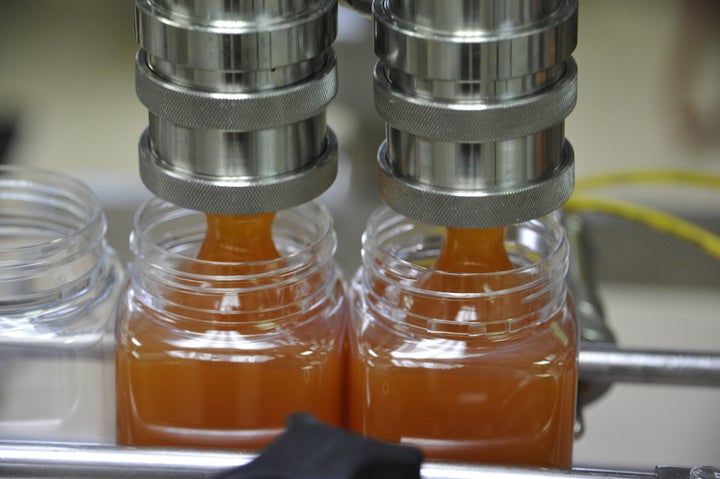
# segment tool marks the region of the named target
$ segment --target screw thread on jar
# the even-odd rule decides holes
[[[3,166],[0,171],[0,360],[3,364],[0,390],[13,392],[2,400],[3,406],[0,410],[0,436],[10,439],[108,441],[113,438],[112,411],[112,383],[105,380],[111,375],[103,369],[112,368],[111,341],[117,296],[124,278],[124,272],[115,253],[105,242],[106,223],[99,200],[87,186],[73,178],[53,172],[20,167]],[[22,375],[12,372],[22,367]]]

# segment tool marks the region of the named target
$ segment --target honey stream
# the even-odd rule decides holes
[[[201,260],[217,262],[253,262],[279,259],[280,255],[275,245],[272,235],[272,227],[276,214],[273,212],[253,215],[222,215],[206,213],[207,230],[204,241],[196,257]]]

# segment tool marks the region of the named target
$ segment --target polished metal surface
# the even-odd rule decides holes
[[[394,17],[410,20],[417,26],[457,30],[470,29],[474,31],[479,29],[493,32],[500,28],[516,28],[535,23],[546,19],[562,6],[563,0],[506,0],[502,2],[498,2],[491,0],[482,0],[470,2],[459,0],[447,0],[441,4],[432,0],[395,0],[385,5]]]
[[[173,450],[157,448],[136,448],[96,445],[70,444],[20,443],[4,442],[0,441],[0,476],[14,478],[70,478],[117,479],[139,477],[145,479],[168,478],[209,478],[216,474],[247,463],[255,456],[247,453],[183,450]]]
[[[317,197],[330,186],[336,177],[338,148],[337,140],[332,131],[328,128],[325,135],[324,147],[321,153],[306,165],[293,170],[288,168],[285,173],[268,175],[265,163],[253,165],[255,169],[245,169],[229,163],[217,168],[218,171],[234,170],[234,175],[215,176],[199,174],[195,171],[184,170],[172,167],[153,154],[148,130],[142,135],[139,147],[140,165],[140,175],[143,182],[157,196],[177,205],[190,209],[221,214],[254,214],[285,209],[305,203]],[[256,173],[263,170],[264,174]]]
[[[19,479],[36,478],[56,479],[67,478],[122,479],[136,477],[147,479],[174,478],[191,479],[210,478],[251,461],[256,455],[244,452],[212,451],[201,451],[189,449],[133,448],[114,446],[44,444],[0,442],[0,476]],[[584,469],[554,469],[501,466],[491,466],[479,464],[425,461],[421,469],[421,478],[426,479],[627,479],[649,479],[658,477],[654,472],[642,472]],[[318,478],[329,479],[319,473]]]
[[[255,91],[223,93],[204,91],[170,82],[152,72],[147,62],[146,53],[140,49],[136,58],[136,92],[139,99],[150,112],[180,126],[195,128],[248,131],[278,127],[305,120],[323,114],[337,92],[337,72],[335,55],[330,48],[322,57],[323,65],[301,81],[288,85]]]
[[[522,183],[512,182],[480,186],[482,175],[471,175],[472,179],[477,182],[473,188],[461,188],[439,187],[435,184],[423,184],[399,175],[392,167],[388,159],[386,142],[382,145],[378,154],[378,185],[380,194],[388,206],[405,215],[422,222],[460,228],[487,228],[519,223],[542,216],[555,209],[570,197],[574,184],[574,153],[568,141],[564,145],[561,163],[548,175],[539,176],[537,180]],[[502,161],[494,167],[502,170]],[[444,172],[434,177],[447,177]],[[510,178],[516,173],[513,169],[509,174]],[[428,172],[437,161],[429,165]],[[494,177],[502,179],[502,174]]]
[[[337,169],[337,145],[334,135],[327,130],[325,110],[337,92],[336,58],[331,47],[337,33],[337,0],[266,0],[262,2],[243,0],[135,0],[135,33],[141,48],[136,59],[136,91],[140,101],[149,109],[149,128],[142,138],[139,150],[141,178],[148,189],[165,200],[192,209],[228,214],[250,214],[292,207],[317,197],[333,183]]]
[[[456,102],[461,104],[465,101],[484,101],[488,102],[500,100],[520,99],[524,96],[536,93],[544,89],[553,82],[561,78],[565,69],[565,64],[561,63],[540,72],[522,76],[501,79],[473,81],[473,82],[431,79],[414,76],[399,70],[389,70],[383,66],[384,74],[388,82],[402,91],[411,91],[421,100]]]
[[[176,85],[193,87],[202,92],[213,94],[253,92],[287,86],[310,76],[323,67],[325,60],[322,56],[291,65],[261,70],[235,71],[199,69],[172,63],[145,52],[148,59],[147,63],[152,66],[154,72]]]
[[[230,21],[245,20],[248,15],[252,16],[260,13],[272,18],[281,18],[297,16],[309,3],[305,0],[274,0],[258,2],[251,0],[233,1],[229,8],[227,0],[152,0],[153,5],[175,17],[191,18],[203,24],[213,23],[222,26],[223,22]]]
[[[326,132],[325,113],[315,117],[270,129],[243,131],[231,131],[212,129],[186,128],[178,126],[153,114],[149,115],[149,132],[153,154],[162,160],[168,169],[185,172],[190,175],[195,174],[218,180],[231,180],[236,177],[248,180],[252,177],[270,177],[291,172],[306,167],[318,158],[325,149]]]
[[[530,15],[526,22],[515,19],[516,8],[508,8],[510,4],[527,3],[527,0],[425,0],[414,7],[406,1],[386,0],[375,0],[373,11],[375,22],[375,51],[379,59],[389,67],[422,78],[459,81],[508,79],[549,69],[569,58],[577,43],[577,0],[556,1],[557,8],[539,9],[546,14],[541,17]]]
[[[291,2],[283,0],[269,0],[261,2],[250,2],[239,0],[220,2],[215,1],[203,7],[202,2],[184,2],[144,0],[135,0],[135,28],[136,38],[142,49],[148,52],[151,58],[160,58],[170,64],[202,70],[216,70],[234,72],[268,70],[300,63],[319,56],[332,45],[337,33],[336,0],[310,0]],[[158,72],[168,77],[177,72],[164,68]]]
[[[387,157],[389,169],[404,180],[433,187],[457,190],[462,193],[468,190],[482,190],[488,192],[505,188],[519,187],[530,183],[543,181],[549,172],[556,172],[566,161],[563,151],[564,145],[564,129],[562,122],[553,127],[536,133],[500,141],[477,143],[458,143],[428,139],[421,136],[409,135],[401,130],[387,127]]]
[[[614,344],[592,343],[583,343],[579,358],[579,372],[580,378],[609,383],[623,382],[720,387],[720,354],[699,352],[620,349]]]
[[[436,187],[460,190],[491,190],[516,187],[530,183],[542,181],[547,173],[555,171],[564,163],[563,149],[564,145],[563,125],[560,123],[552,128],[525,136],[500,141],[483,143],[457,143],[442,141],[433,141],[421,136],[409,135],[395,128],[388,128],[387,137],[387,159],[394,161],[389,165],[393,172],[400,176],[405,180]]]
[[[379,189],[384,202],[402,214],[424,222],[464,228],[501,226],[542,216],[561,207],[573,191],[574,161],[564,137],[564,121],[576,105],[577,68],[571,56],[577,42],[577,0],[374,0],[375,52],[379,59],[374,73],[376,109],[387,124],[386,142],[379,154]]]

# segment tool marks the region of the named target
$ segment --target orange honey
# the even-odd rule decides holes
[[[448,229],[432,269],[418,267],[413,288],[408,286],[406,269],[364,264],[364,280],[357,276],[353,289],[356,295],[351,343],[349,416],[351,429],[375,438],[420,446],[428,458],[567,468],[571,465],[577,372],[574,317],[565,303],[564,287],[548,292],[548,279],[513,265],[505,249],[504,229]],[[394,273],[401,279],[392,281]],[[394,264],[385,258],[384,264]]]
[[[205,213],[207,228],[205,238],[197,255],[198,259],[216,262],[253,262],[279,259],[280,255],[275,245],[272,235],[272,227],[276,214],[268,213],[253,215],[222,215]]]
[[[309,412],[328,424],[342,424],[343,362],[342,289],[327,268],[310,264],[294,267],[297,260],[283,258],[276,247],[272,230],[274,213],[249,216],[206,215],[207,230],[196,259],[183,262],[162,281],[172,285],[166,288],[151,285],[144,288],[165,306],[161,309],[141,300],[142,288],[130,288],[127,307],[118,332],[117,371],[117,396],[118,440],[119,444],[256,449],[264,447],[283,430],[287,416],[295,412]],[[334,295],[324,297],[325,288]]]

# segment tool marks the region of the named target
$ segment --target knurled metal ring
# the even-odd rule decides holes
[[[335,134],[328,128],[326,136],[326,145],[322,155],[309,165],[291,173],[261,178],[209,177],[172,169],[153,154],[150,145],[149,133],[147,129],[142,133],[139,145],[139,157],[140,177],[147,188],[158,197],[182,207],[199,211],[221,214],[255,214],[286,209],[311,201],[332,185],[337,173],[338,144]]]
[[[574,187],[574,153],[571,144],[566,140],[563,150],[563,159],[558,168],[547,176],[531,183],[508,188],[478,191],[454,190],[415,183],[399,176],[393,172],[387,160],[386,142],[381,145],[378,155],[378,190],[385,203],[396,211],[410,218],[426,223],[461,228],[486,228],[503,226],[519,223],[543,216],[561,207],[571,195]]]
[[[223,93],[200,91],[170,82],[154,73],[147,64],[146,53],[142,48],[136,55],[136,93],[141,102],[153,113],[178,125],[187,127],[239,131],[250,131],[274,128],[298,122],[322,113],[337,93],[337,73],[335,53],[330,49],[324,68],[311,77],[302,82],[285,87],[249,93]]]
[[[568,58],[564,72],[560,79],[546,89],[523,97],[490,103],[466,101],[452,102],[419,97],[395,88],[387,80],[384,63],[377,62],[374,71],[374,93],[376,110],[387,123],[394,128],[420,137],[451,142],[491,142],[527,136],[562,122],[572,111],[577,101],[577,66],[573,58]]]

